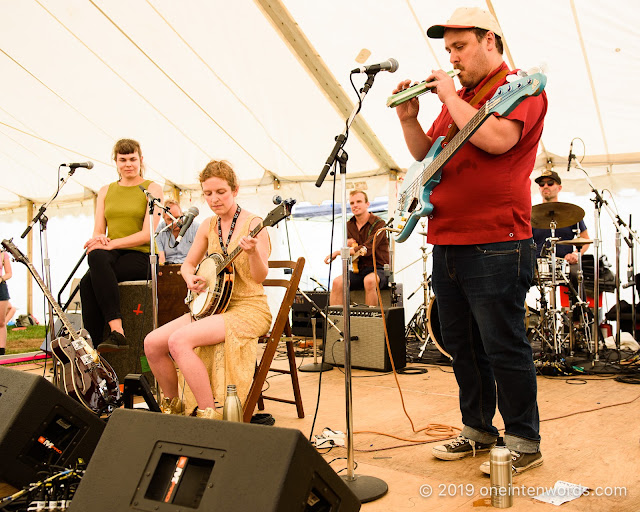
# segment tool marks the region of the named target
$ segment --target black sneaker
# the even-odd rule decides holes
[[[543,458],[540,451],[533,453],[522,453],[511,450],[512,458],[512,473],[514,476],[522,473],[530,469],[540,466],[543,462]],[[484,474],[490,475],[490,462],[487,461],[480,465],[480,469]]]
[[[97,350],[99,352],[112,352],[116,351],[125,350],[129,348],[128,342],[124,335],[116,331],[111,331],[111,333],[98,345]]]
[[[432,454],[437,458],[444,460],[457,460],[470,455],[476,456],[476,453],[489,452],[496,443],[487,444],[479,443],[469,439],[461,435],[459,435],[456,439],[449,443],[444,445],[436,446],[432,448]]]

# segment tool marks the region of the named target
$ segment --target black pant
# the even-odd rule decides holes
[[[121,317],[118,284],[120,282],[134,280],[144,280],[150,277],[150,270],[149,255],[138,251],[128,250],[105,250],[95,249],[88,254],[89,271],[81,279],[80,288],[83,323],[84,327],[90,334],[94,347],[103,341],[103,335],[105,324],[110,321]]]

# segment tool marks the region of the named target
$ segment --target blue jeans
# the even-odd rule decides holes
[[[497,404],[505,425],[505,443],[510,449],[525,453],[538,452],[540,442],[536,374],[531,347],[526,335],[525,324],[525,296],[532,283],[535,254],[535,243],[529,239],[467,246],[434,246],[432,277],[444,345],[453,358],[453,368],[459,387],[460,406],[464,427],[462,435],[477,442],[490,443],[496,440],[499,431],[492,424]]]

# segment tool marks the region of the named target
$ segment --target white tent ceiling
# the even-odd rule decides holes
[[[55,191],[58,165],[62,162],[93,160],[94,170],[79,169],[62,191],[57,202],[88,198],[116,176],[109,152],[115,140],[128,136],[141,142],[149,177],[170,188],[197,189],[197,173],[210,158],[225,158],[233,163],[246,189],[273,194],[273,177],[278,176],[284,190],[302,200],[316,201],[330,197],[330,185],[318,190],[313,185],[357,97],[349,83],[349,72],[363,47],[371,51],[370,63],[393,57],[401,64],[397,74],[380,73],[352,129],[347,145],[349,177],[360,180],[367,175],[370,189],[386,193],[388,169],[406,169],[412,160],[404,144],[394,110],[386,108],[385,100],[400,79],[423,80],[433,68],[451,69],[441,41],[426,39],[426,27],[445,20],[459,5],[476,5],[494,11],[504,32],[509,64],[526,69],[541,65],[548,75],[549,108],[538,161],[540,167],[549,161],[560,171],[565,165],[570,140],[579,137],[573,148],[593,176],[608,174],[607,185],[640,186],[640,163],[635,128],[639,101],[634,94],[622,94],[640,81],[640,10],[629,0],[603,3],[593,0],[542,0],[534,4],[505,0],[428,2],[424,0],[327,0],[323,2],[247,0],[0,0],[0,210],[14,211],[27,201],[43,202]],[[441,107],[436,97],[422,96],[421,119],[426,128]],[[566,178],[579,180],[584,176],[573,172]],[[359,88],[365,78],[354,77]]]

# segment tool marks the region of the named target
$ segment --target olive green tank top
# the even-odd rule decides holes
[[[122,238],[133,234],[142,230],[147,209],[147,202],[146,197],[138,185],[132,186],[120,186],[117,181],[110,184],[105,197],[105,216],[107,227],[107,236],[112,239]],[[127,248],[127,250],[134,250],[146,253],[150,253],[150,247],[148,243],[143,245],[134,247]],[[152,180],[146,180],[140,184],[147,190]]]

